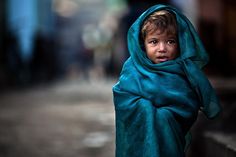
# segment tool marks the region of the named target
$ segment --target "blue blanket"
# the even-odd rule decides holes
[[[128,45],[130,57],[124,64],[119,80],[113,87],[114,102],[116,114],[116,157],[185,157],[185,149],[189,142],[189,131],[196,119],[200,110],[209,118],[214,118],[220,111],[220,105],[215,93],[211,85],[201,69],[208,61],[208,56],[193,26],[185,16],[173,7],[164,5],[155,5],[143,13],[134,23],[130,28],[128,34]],[[146,17],[155,11],[164,9],[170,11],[175,14],[178,26],[178,33],[180,52],[180,56],[174,60],[164,62],[158,64],[154,64],[147,58],[146,54],[140,46],[139,35],[142,24]]]

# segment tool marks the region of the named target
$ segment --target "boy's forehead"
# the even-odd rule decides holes
[[[170,26],[166,28],[157,27],[154,23],[150,23],[148,26],[148,29],[147,34],[159,35],[164,34],[168,36],[176,36],[175,28]]]
[[[160,29],[156,29],[154,32],[154,30],[149,32],[147,32],[147,36],[145,37],[155,37],[153,36],[158,37],[173,38],[177,38],[177,35],[174,33],[170,31],[166,30],[164,30],[164,31]]]

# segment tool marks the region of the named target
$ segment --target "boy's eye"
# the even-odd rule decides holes
[[[152,40],[148,42],[151,44],[157,44],[158,41],[156,40]]]
[[[176,40],[172,39],[166,41],[168,42],[166,43],[171,44],[175,44],[176,42]]]

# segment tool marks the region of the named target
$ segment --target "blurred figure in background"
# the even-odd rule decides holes
[[[5,41],[5,46],[3,58],[3,63],[6,67],[5,71],[8,77],[6,78],[7,84],[8,85],[16,86],[20,85],[24,83],[24,76],[23,78],[24,72],[24,66],[23,61],[21,56],[19,43],[15,35],[10,32],[7,32],[8,35]]]
[[[54,37],[44,36],[43,33],[39,32],[37,32],[37,33],[35,36],[34,45],[32,54],[32,58],[30,63],[30,67],[31,81],[33,83],[48,82],[54,80],[57,75],[57,63],[58,59],[56,54],[56,50],[55,41]]]

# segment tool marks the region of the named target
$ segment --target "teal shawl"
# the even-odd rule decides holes
[[[155,5],[146,11],[133,23],[128,32],[128,47],[130,56],[124,64],[119,80],[113,87],[113,96],[116,114],[116,157],[185,157],[185,149],[189,142],[189,130],[195,121],[200,110],[209,118],[213,118],[219,113],[220,109],[219,103],[215,93],[211,85],[201,69],[208,61],[208,56],[193,26],[185,16],[173,7],[164,5]],[[180,52],[180,56],[174,60],[164,62],[158,64],[154,64],[147,58],[146,53],[141,49],[139,38],[140,29],[145,18],[156,10],[167,10],[175,14],[178,26],[178,33]]]

